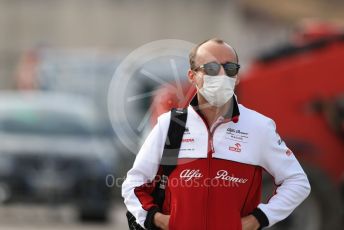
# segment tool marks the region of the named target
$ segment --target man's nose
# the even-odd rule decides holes
[[[219,72],[218,75],[226,75],[223,65],[222,67],[222,64]]]

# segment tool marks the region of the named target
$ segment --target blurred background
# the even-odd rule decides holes
[[[0,224],[1,229],[127,229],[124,206],[120,194],[120,182],[115,179],[123,177],[131,166],[135,157],[118,135],[117,129],[133,129],[138,148],[158,115],[188,99],[190,87],[186,81],[187,57],[161,56],[136,67],[124,96],[119,94],[113,100],[128,102],[136,101],[134,105],[125,107],[126,118],[119,118],[119,122],[110,122],[109,112],[116,115],[116,111],[108,111],[108,89],[116,69],[132,51],[150,42],[163,39],[178,39],[193,43],[198,43],[208,38],[217,37],[224,39],[237,50],[242,67],[240,75],[242,80],[237,92],[241,103],[273,118],[276,122],[280,134],[302,163],[312,184],[312,195],[288,218],[273,229],[343,229],[344,188],[344,2],[339,0],[310,0],[298,1],[248,0],[218,1],[202,0],[175,1],[155,0],[0,0]],[[167,86],[168,81],[174,84],[176,72],[182,83],[183,98],[174,90]],[[264,201],[273,189],[271,178],[265,176]],[[158,81],[152,77],[146,78],[144,68],[165,81]],[[173,58],[177,71],[170,67]],[[122,128],[121,123],[130,123]]]

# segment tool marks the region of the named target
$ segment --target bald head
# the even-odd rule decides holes
[[[194,47],[190,53],[189,58],[190,64],[190,68],[187,75],[190,82],[199,88],[203,88],[203,75],[205,74],[204,70],[197,70],[198,67],[207,63],[214,62],[221,64],[224,64],[230,62],[234,63],[238,63],[238,57],[236,52],[234,48],[233,48],[222,40],[214,38],[215,39],[210,39],[203,42]],[[227,75],[225,72],[222,66],[218,74],[219,75]],[[240,78],[236,77],[236,86],[239,82],[239,79]]]
[[[213,38],[214,39],[209,39],[199,44],[191,50],[190,54],[189,55],[190,69],[193,70],[200,65],[204,64],[208,62],[215,61],[221,63],[231,62],[238,63],[238,57],[236,52],[234,48],[233,48],[222,40],[221,39]]]

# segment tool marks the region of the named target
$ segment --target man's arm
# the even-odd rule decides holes
[[[265,170],[273,176],[277,187],[276,193],[272,197],[266,205],[262,203],[258,205],[258,209],[253,212],[259,222],[265,222],[265,225],[271,226],[289,216],[294,209],[310,194],[310,185],[306,175],[293,153],[280,138],[276,131],[275,121],[269,120],[264,138],[261,155],[260,157],[261,165]]]
[[[134,216],[138,222],[143,228],[147,217],[152,221],[155,212],[159,211],[157,206],[154,202],[153,198],[151,195],[154,189],[155,185],[153,182],[159,172],[158,172],[167,133],[170,117],[170,113],[166,113],[160,116],[157,123],[149,134],[136,157],[133,167],[127,172],[127,177],[122,186],[122,195],[124,199],[124,202],[127,208]]]

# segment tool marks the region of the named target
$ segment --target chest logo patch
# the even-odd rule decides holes
[[[239,152],[237,153],[241,152],[241,144],[240,143],[236,143],[236,144],[233,145],[235,146],[229,146],[229,150],[233,152]]]
[[[246,143],[248,140],[248,136],[249,136],[248,132],[243,131],[239,129],[229,128],[226,131],[226,138],[229,139],[233,140],[237,142],[239,142]]]

